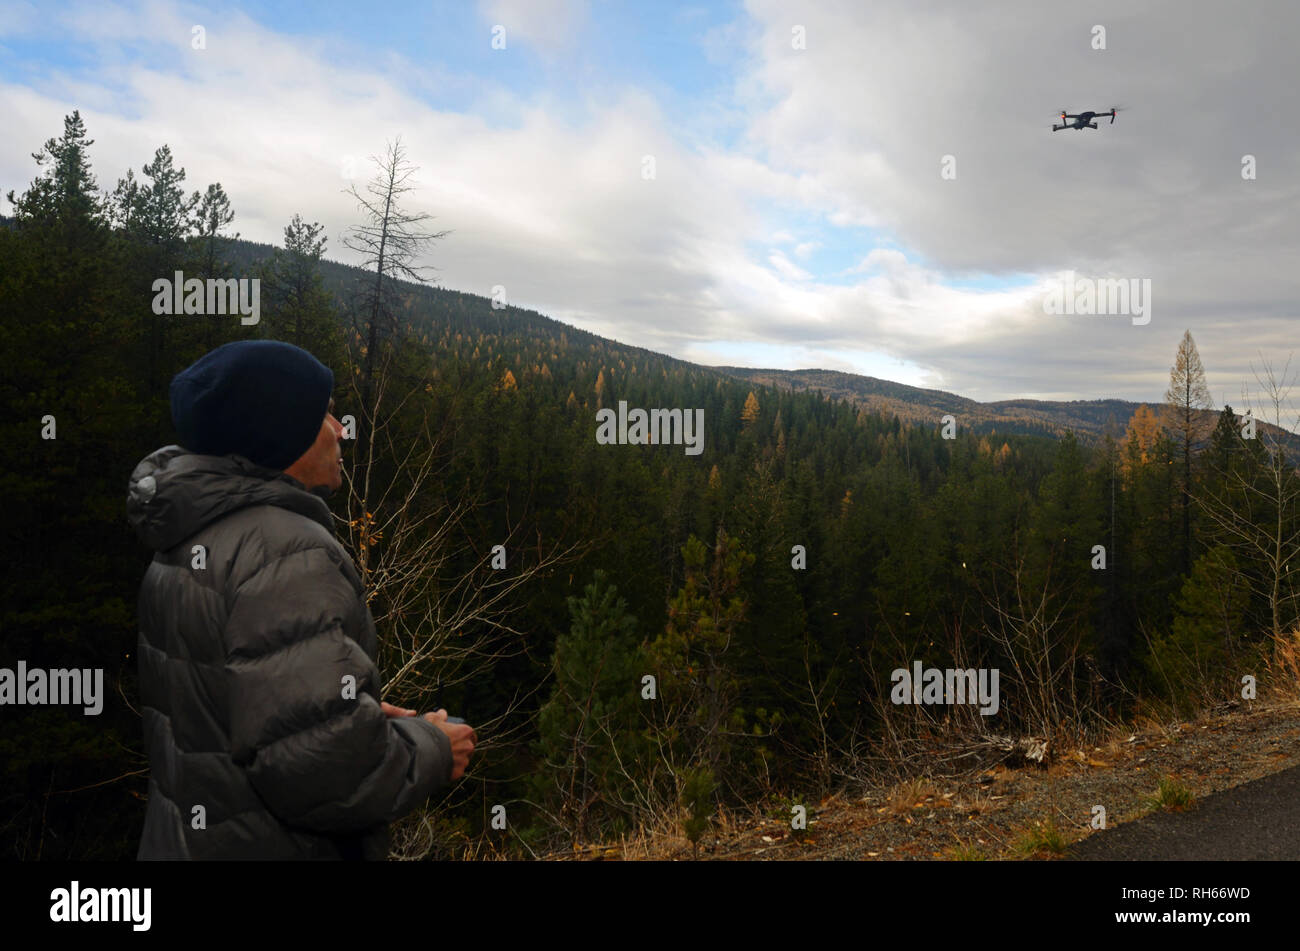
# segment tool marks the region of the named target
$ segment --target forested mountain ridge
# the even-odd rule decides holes
[[[936,423],[942,414],[954,414],[962,424],[979,433],[991,432],[1036,434],[1058,437],[1072,430],[1083,444],[1095,445],[1107,434],[1118,440],[1141,403],[1119,399],[1052,401],[1021,398],[982,403],[946,391],[916,387],[863,375],[820,369],[792,370],[713,366],[721,372],[767,386],[777,386],[800,392],[814,390],[833,398],[848,399],[872,410],[920,424]],[[1259,427],[1279,436],[1296,456],[1300,458],[1300,435],[1280,430],[1265,422]],[[1218,412],[1203,409],[1196,414],[1205,426],[1212,428]]]
[[[816,392],[832,400],[844,400],[886,418],[897,417],[904,423],[938,427],[941,415],[954,414],[959,425],[977,434],[1020,434],[1058,438],[1071,431],[1083,445],[1098,445],[1107,434],[1119,441],[1128,422],[1143,403],[1113,398],[1061,401],[1020,398],[981,402],[946,391],[918,387],[869,376],[824,369],[791,370],[696,364],[581,330],[538,312],[512,306],[495,309],[487,296],[400,280],[410,305],[404,318],[424,334],[446,326],[456,332],[502,337],[502,347],[534,354],[536,344],[563,337],[562,347],[578,345],[609,360],[633,361],[636,366],[729,376],[765,387],[796,392]],[[343,301],[367,271],[322,257],[320,268],[323,285]],[[274,250],[270,245],[235,240],[229,258],[252,269],[268,259]],[[1285,443],[1296,458],[1300,458],[1300,434],[1288,432],[1261,421],[1258,426]],[[1219,411],[1207,408],[1195,414],[1207,431],[1215,425]]]

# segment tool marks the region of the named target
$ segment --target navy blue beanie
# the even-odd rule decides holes
[[[171,415],[182,446],[197,454],[214,455],[238,454],[261,466],[281,471],[290,466],[314,444],[328,410],[334,384],[333,372],[308,352],[287,342],[268,340],[249,340],[228,343],[210,352],[174,377],[170,386]]]

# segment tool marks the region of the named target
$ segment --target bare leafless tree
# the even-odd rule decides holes
[[[359,486],[345,469],[348,485],[347,530],[369,601],[374,603],[387,675],[384,692],[411,699],[431,697],[436,685],[449,686],[459,683],[493,663],[523,650],[525,633],[511,619],[522,606],[523,587],[574,556],[577,546],[525,544],[516,526],[500,538],[477,539],[468,532],[469,515],[487,503],[464,490],[455,496],[447,491],[441,436],[430,431],[428,405],[418,432],[398,431],[395,422],[412,401],[428,397],[420,385],[392,399],[392,408],[383,413],[392,379],[380,368],[373,392],[376,423],[359,435],[359,454],[371,460],[390,459],[394,475],[380,484],[377,476]],[[503,545],[508,568],[495,570],[490,563],[492,547]]]
[[[528,632],[518,619],[527,604],[528,585],[579,554],[579,545],[525,538],[516,522],[497,539],[476,536],[473,515],[491,502],[448,482],[449,463],[444,430],[433,431],[428,377],[403,384],[385,361],[376,367],[372,390],[371,425],[359,430],[356,456],[345,469],[346,507],[343,530],[359,570],[378,631],[382,697],[401,706],[431,710],[441,691],[487,673],[499,663],[526,650]],[[393,828],[395,858],[452,857],[448,826],[439,818],[449,806],[444,802],[411,814]],[[520,692],[486,718],[476,718],[476,765],[518,741],[531,724],[518,712],[543,685],[540,681],[533,690]],[[503,545],[507,568],[492,567],[492,548]],[[474,785],[462,783],[451,793],[459,800],[474,795]],[[355,400],[362,400],[358,372],[348,376]]]
[[[345,536],[355,558],[378,631],[383,697],[404,706],[430,710],[440,691],[490,671],[498,662],[525,651],[527,633],[519,622],[528,585],[576,556],[579,545],[523,537],[519,522],[507,518],[502,537],[483,538],[473,531],[473,514],[490,503],[468,487],[449,485],[450,461],[443,430],[430,421],[437,408],[445,421],[454,418],[455,406],[434,407],[433,355],[422,355],[412,333],[395,319],[414,289],[407,281],[426,281],[415,261],[428,242],[451,233],[426,230],[430,216],[403,209],[415,169],[406,161],[400,139],[390,145],[364,195],[349,188],[366,218],[346,235],[343,243],[362,254],[362,267],[372,271],[352,307],[353,332],[348,335],[348,410],[355,410],[353,451],[345,469],[346,497]],[[515,715],[532,692],[514,696],[488,719],[477,719],[476,763],[528,730],[528,719]],[[409,858],[447,850],[433,833],[441,826],[435,814],[421,809],[394,829],[395,853]],[[507,568],[492,565],[493,548],[503,545]],[[455,795],[469,795],[462,782]]]
[[[365,196],[352,185],[344,192],[354,197],[365,220],[349,229],[343,240],[344,245],[362,255],[360,268],[374,271],[373,277],[367,279],[353,309],[353,330],[366,342],[361,351],[362,405],[370,406],[375,368],[381,361],[381,344],[386,334],[397,332],[393,304],[404,293],[396,282],[402,278],[419,283],[429,281],[423,272],[433,268],[412,264],[431,241],[445,237],[450,231],[429,232],[424,226],[434,218],[428,214],[412,212],[403,207],[405,199],[415,187],[411,180],[418,167],[407,162],[400,137],[388,144],[384,158],[372,156],[378,172],[367,184]]]
[[[1290,397],[1296,379],[1289,374],[1290,356],[1279,374],[1261,353],[1261,368],[1251,367],[1262,393],[1262,412],[1256,412],[1247,393],[1242,396],[1255,419],[1272,425],[1258,426],[1255,436],[1263,446],[1257,455],[1258,465],[1235,464],[1216,474],[1220,477],[1196,495],[1197,504],[1213,523],[1221,540],[1257,571],[1243,571],[1241,577],[1269,605],[1271,637],[1279,649],[1297,618],[1297,599],[1300,594],[1292,578],[1291,563],[1300,571],[1300,478],[1284,438],[1287,430],[1294,432],[1300,421]]]

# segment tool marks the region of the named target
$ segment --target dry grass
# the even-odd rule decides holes
[[[1053,817],[1043,821],[1038,821],[1023,831],[1017,839],[1014,847],[1017,852],[1026,857],[1062,855],[1069,844],[1066,834],[1057,824]]]
[[[982,815],[995,811],[999,804],[990,798],[990,794],[984,793],[979,793],[974,796],[957,804],[961,807],[960,811],[967,816]]]
[[[1191,807],[1195,801],[1195,797],[1189,788],[1175,777],[1167,776],[1160,780],[1156,793],[1148,798],[1148,803],[1152,808],[1173,811],[1183,811]]]
[[[939,792],[927,776],[922,776],[899,783],[891,792],[888,799],[887,808],[892,815],[905,815],[929,798],[937,796]]]
[[[612,843],[589,845],[583,849],[584,854],[594,854],[606,858],[618,858],[631,861],[663,861],[692,857],[693,849],[683,830],[681,811],[663,813],[635,833],[621,837],[616,844]],[[761,817],[761,810],[755,806],[735,810],[720,805],[711,816],[709,828],[699,839],[699,858],[706,858],[715,848],[718,841],[730,841]]]
[[[510,851],[514,839],[505,833],[498,831],[497,836],[490,836],[484,835],[467,839],[463,850],[459,858],[460,861],[508,861],[515,857]]]
[[[1167,739],[1171,736],[1172,710],[1160,709],[1161,710],[1147,712],[1135,718],[1133,732],[1140,735],[1159,736],[1163,739]]]
[[[1265,664],[1270,684],[1270,692],[1273,698],[1285,702],[1294,702],[1300,699],[1300,627],[1283,635],[1275,640],[1271,658],[1265,657]]]
[[[957,844],[949,847],[944,854],[946,858],[956,861],[985,861],[989,858],[984,848],[980,846],[973,841],[959,840]]]
[[[1100,748],[1105,758],[1109,760],[1115,760],[1125,753],[1132,745],[1138,732],[1127,725],[1120,725],[1111,731],[1110,735],[1102,740]]]

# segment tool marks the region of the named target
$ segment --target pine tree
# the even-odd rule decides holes
[[[332,295],[324,289],[320,272],[322,255],[328,240],[321,234],[324,227],[318,222],[306,223],[298,213],[284,229],[284,248],[275,250],[262,271],[264,297],[268,304],[267,332],[278,339],[285,339],[312,352],[328,365],[327,355],[338,363],[342,362],[342,337]]]
[[[138,227],[137,222],[140,186],[135,178],[133,169],[128,168],[125,177],[119,179],[113,192],[103,194],[102,203],[106,217],[113,228],[132,235]]]
[[[681,550],[686,572],[683,585],[669,603],[667,630],[649,646],[650,659],[662,671],[661,692],[674,699],[667,702],[673,709],[669,729],[684,737],[683,757],[690,763],[716,771],[729,754],[730,742],[724,734],[736,700],[738,684],[725,659],[749,607],[741,592],[742,572],[754,563],[754,556],[741,548],[720,525],[711,558],[705,544],[692,534]]]
[[[1224,472],[1228,470],[1236,450],[1240,448],[1241,437],[1238,418],[1230,405],[1225,405],[1220,413],[1210,437],[1208,455],[1213,466]]]
[[[64,133],[60,140],[48,139],[42,149],[32,155],[39,167],[49,166],[44,173],[31,183],[27,192],[16,198],[12,189],[7,195],[19,222],[99,222],[100,210],[96,182],[89,163],[88,148],[95,143],[89,140],[78,110],[64,118]]]
[[[220,263],[217,258],[217,242],[224,228],[234,220],[234,214],[228,197],[219,183],[210,184],[203,196],[195,191],[190,200],[195,208],[193,227],[203,251],[204,277],[218,277]],[[236,239],[240,236],[236,232],[231,239]]]
[[[1200,496],[1220,496],[1227,485],[1232,468],[1242,456],[1242,441],[1237,417],[1230,405],[1225,405],[1210,436],[1204,456],[1206,471],[1203,483],[1205,490]]]
[[[626,826],[628,820],[638,818],[629,804],[635,803],[635,790],[619,764],[636,761],[641,743],[639,728],[640,678],[647,669],[636,635],[638,624],[606,572],[598,569],[580,597],[567,597],[572,626],[558,638],[551,664],[555,677],[550,697],[539,713],[539,751],[545,758],[549,771],[539,780],[543,797],[559,800],[561,812],[571,819],[573,830],[580,840],[607,827]]]
[[[63,119],[63,135],[36,152],[37,176],[21,197],[8,193],[17,217],[0,225],[0,303],[6,347],[0,379],[0,442],[5,446],[4,485],[9,510],[0,531],[5,574],[0,613],[0,667],[23,657],[33,669],[103,669],[104,704],[100,715],[84,716],[80,707],[5,708],[0,733],[0,851],[19,859],[119,859],[135,851],[130,828],[137,821],[144,784],[137,775],[139,717],[129,703],[118,702],[118,690],[132,698],[137,629],[131,593],[139,588],[141,562],[138,542],[122,529],[123,479],[150,445],[148,434],[167,401],[136,399],[138,369],[130,365],[128,345],[148,304],[147,283],[128,267],[102,218],[87,150],[91,144],[77,112]],[[46,415],[57,428],[57,438],[41,438]]]
[[[164,145],[155,151],[154,162],[143,165],[143,172],[149,183],[140,187],[136,193],[135,222],[144,240],[148,243],[172,253],[176,252],[193,227],[192,211],[198,200],[198,193],[187,199],[181,186],[186,176],[185,169],[176,169],[169,146]]]
[[[1124,475],[1129,478],[1133,473],[1135,466],[1149,464],[1152,460],[1155,446],[1160,434],[1160,428],[1156,416],[1146,404],[1141,404],[1129,421],[1121,447]]]
[[[1084,626],[1099,603],[1100,583],[1105,576],[1093,567],[1093,547],[1099,544],[1106,547],[1108,570],[1113,570],[1114,552],[1109,551],[1108,520],[1103,512],[1103,491],[1108,493],[1110,471],[1091,473],[1086,468],[1085,454],[1071,431],[1060,440],[1053,470],[1043,481],[1040,492],[1040,505],[1034,521],[1039,546],[1037,566],[1042,573],[1037,584],[1031,583],[1031,590],[1045,590],[1049,586],[1062,597],[1062,609]]]
[[[213,279],[226,276],[228,265],[218,257],[219,242],[223,237],[222,232],[235,218],[229,199],[219,182],[209,185],[205,193],[194,192],[190,199],[193,217],[190,227],[195,232],[190,241],[194,256],[198,262],[201,279]],[[229,325],[212,319],[212,314],[203,322],[201,331],[205,349],[210,350],[218,346],[218,340]],[[235,233],[232,238],[237,239],[239,235]]]
[[[1152,671],[1176,701],[1202,702],[1207,699],[1219,700],[1236,688],[1236,679],[1230,672],[1236,668],[1249,598],[1249,586],[1243,582],[1240,568],[1230,549],[1219,544],[1198,558],[1178,597],[1171,635],[1153,638],[1150,664]]]
[[[1182,460],[1180,493],[1182,501],[1182,571],[1185,575],[1190,569],[1191,547],[1192,456],[1197,452],[1205,431],[1205,425],[1202,421],[1201,411],[1211,408],[1211,400],[1205,378],[1205,372],[1189,329],[1180,343],[1170,375],[1170,385],[1165,395],[1164,426],[1174,434],[1174,440]]]
[[[714,809],[714,794],[717,787],[712,771],[705,769],[690,769],[683,774],[681,802],[686,815],[683,821],[683,830],[687,839],[691,843],[694,857],[698,857],[699,841],[708,829]]]

